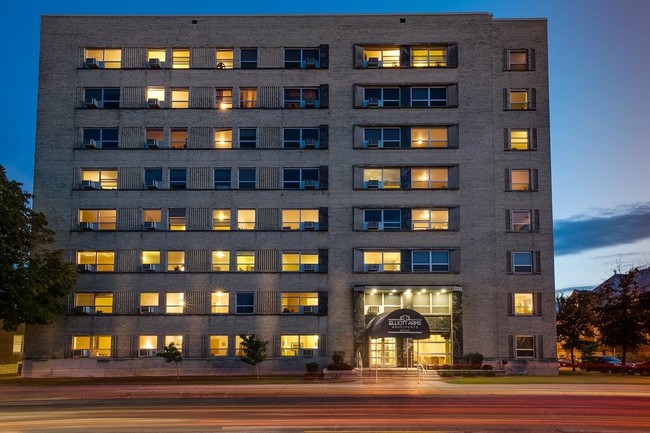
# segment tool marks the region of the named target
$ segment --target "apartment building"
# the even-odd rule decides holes
[[[306,361],[327,365],[334,351],[343,351],[347,362],[386,368],[422,364],[433,367],[456,363],[467,353],[480,352],[492,366],[517,374],[556,374],[546,20],[540,19],[494,20],[490,14],[430,14],[424,15],[194,16],[44,16],[42,22],[34,209],[46,213],[59,245],[78,267],[79,276],[65,316],[52,325],[26,327],[24,376],[167,374],[166,364],[155,355],[172,341],[182,351],[181,374],[229,374],[249,371],[241,359],[240,336],[253,334],[268,342],[268,360],[261,365],[261,372],[303,372]],[[372,337],[366,328],[373,319],[398,310],[421,316],[429,328],[428,338]]]

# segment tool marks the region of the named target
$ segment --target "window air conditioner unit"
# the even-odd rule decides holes
[[[372,138],[367,140],[367,147],[371,148],[375,148],[380,147],[380,140],[376,138]]]
[[[96,230],[96,226],[95,223],[89,222],[80,222],[79,225],[80,230],[88,231],[92,231]]]
[[[159,181],[157,180],[150,180],[146,182],[146,185],[147,189],[154,190],[159,189]]]
[[[98,100],[95,98],[90,98],[85,101],[86,108],[99,108],[100,104]]]
[[[81,314],[94,314],[95,312],[95,307],[91,306],[81,306],[83,307],[78,307]]]
[[[157,222],[151,221],[148,221],[144,222],[144,230],[154,231],[159,229],[159,223]]]
[[[95,139],[90,139],[85,142],[84,143],[84,148],[89,149],[94,149],[100,147]]]
[[[369,230],[377,230],[380,228],[380,224],[379,221],[369,221],[367,224],[368,231]]]
[[[83,350],[73,350],[72,353],[72,357],[77,358],[89,358],[90,356],[90,350],[85,349]]]
[[[156,356],[156,350],[154,349],[139,349],[138,354],[139,357],[152,357]]]
[[[312,149],[316,147],[317,141],[313,138],[306,138],[304,141],[304,148],[312,148]]]
[[[375,107],[380,105],[379,102],[379,98],[368,98],[367,103],[368,106],[370,107],[375,106]]]
[[[305,68],[315,68],[316,66],[316,59],[314,58],[308,57],[310,58],[305,58],[304,62]]]
[[[379,180],[373,179],[369,180],[368,181],[368,188],[371,189],[375,189],[379,188]]]
[[[82,180],[81,185],[82,188],[85,189],[99,189],[100,187],[99,182],[86,180]]]
[[[314,349],[303,349],[302,352],[304,357],[313,357],[314,355]]]
[[[140,309],[140,314],[156,314],[157,312],[158,307],[156,306],[141,306]]]
[[[88,264],[81,264],[77,265],[78,272],[83,273],[87,273],[94,272],[94,265]]]
[[[160,108],[160,102],[158,98],[150,98],[147,100],[147,104],[149,108]]]
[[[317,314],[318,312],[318,306],[304,306],[299,308],[299,312],[303,314]]]
[[[312,180],[313,179],[309,179],[304,181],[304,188],[307,189],[312,189],[316,188],[316,181]]]
[[[379,314],[379,306],[368,306],[367,313],[367,314],[371,314],[375,315]]]
[[[152,69],[159,69],[161,68],[161,64],[160,59],[156,58],[151,58],[149,59],[148,60],[148,67]]]
[[[86,58],[85,61],[85,65],[87,68],[94,69],[99,69],[100,67],[100,62],[95,58]]]
[[[302,267],[303,272],[313,272],[316,270],[316,266],[313,264],[303,264]]]
[[[315,228],[315,222],[313,221],[305,221],[303,224],[304,231],[305,230],[314,230]]]
[[[379,272],[381,267],[380,266],[379,264],[368,264],[367,267],[368,272]]]
[[[156,149],[160,148],[160,145],[159,140],[155,139],[147,139],[146,142],[146,147],[150,149]]]
[[[368,67],[378,67],[379,65],[379,59],[376,57],[369,57],[367,63],[368,63]]]
[[[142,267],[143,272],[156,272],[157,270],[157,265],[155,264],[143,264]]]

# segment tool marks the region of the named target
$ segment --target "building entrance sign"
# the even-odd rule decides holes
[[[409,309],[399,309],[394,311],[378,315],[369,322],[366,327],[366,333],[369,337],[374,338],[398,337],[416,339],[428,339],[430,335],[429,325],[425,319],[419,312]]]

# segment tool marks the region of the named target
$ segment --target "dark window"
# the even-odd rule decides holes
[[[257,140],[257,130],[254,128],[241,128],[239,131],[239,147],[242,149],[255,149]]]
[[[105,148],[117,148],[118,146],[119,128],[89,128],[83,130],[83,144],[86,146],[93,144],[93,140],[97,147]]]
[[[401,138],[400,129],[398,128],[364,128],[364,141],[365,147],[386,147],[393,148],[400,147]]]
[[[513,252],[513,269],[514,273],[533,273],[533,252]]]
[[[415,272],[449,272],[449,251],[413,251],[412,256],[412,270]]]
[[[162,182],[162,169],[145,169],[145,182],[148,184],[152,181]]]
[[[320,68],[320,54],[319,49],[304,48],[302,49],[285,49],[285,68]]]
[[[231,168],[219,168],[214,170],[214,189],[231,189]]]
[[[119,108],[120,96],[120,88],[93,88],[91,89],[85,89],[85,98],[84,100],[87,105],[97,102],[97,108]]]
[[[253,168],[239,168],[239,189],[256,189],[256,170]]]
[[[411,88],[411,106],[416,107],[434,107],[439,106],[443,107],[447,106],[447,87],[432,87],[430,88]]]
[[[257,48],[252,48],[250,49],[241,49],[241,54],[240,67],[243,69],[256,69],[258,60],[257,52]]]
[[[364,211],[364,228],[368,230],[401,230],[401,209],[368,209]]]
[[[378,107],[396,106],[400,105],[400,88],[366,88],[364,91],[364,98],[365,102],[364,105],[369,106],[380,106]]]
[[[170,169],[170,189],[186,189],[187,179],[186,173],[186,169]]]
[[[283,130],[283,148],[304,148],[309,143],[313,143],[314,147],[318,147],[317,144],[319,140],[319,128],[289,128]]]
[[[317,168],[293,168],[291,169],[284,169],[283,184],[283,189],[318,189],[319,171]]]
[[[237,292],[236,295],[236,313],[241,314],[254,314],[254,292]]]

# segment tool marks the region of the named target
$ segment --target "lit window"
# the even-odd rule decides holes
[[[364,128],[364,147],[371,148],[399,148],[401,144],[401,133],[399,128]]]
[[[154,223],[158,225],[159,226],[162,222],[162,213],[160,209],[144,209],[143,212],[143,220],[145,223]],[[155,227],[157,226],[152,226]]]
[[[284,91],[284,108],[319,108],[319,88],[286,88]]]
[[[235,338],[236,356],[241,357],[245,355],[244,350],[244,342],[241,336],[237,335]]]
[[[512,271],[517,274],[517,273],[524,274],[529,274],[533,272],[533,253],[529,251],[525,252],[512,252]]]
[[[402,222],[402,211],[399,209],[366,209],[363,211],[364,225],[364,230],[400,230]]]
[[[535,340],[534,336],[522,336],[518,335],[514,337],[515,343],[515,354],[516,358],[535,358]]]
[[[292,252],[282,252],[282,272],[314,272],[318,271],[318,267],[319,257],[318,253],[314,253],[296,251]]]
[[[533,293],[516,293],[513,295],[514,307],[514,311],[515,315],[533,315],[534,312],[533,307]]]
[[[163,47],[163,49],[153,48],[155,49],[148,49],[147,58],[149,63],[151,64],[152,60],[157,61],[159,65],[160,64],[164,63],[166,60],[166,51]]]
[[[237,251],[237,272],[251,272],[255,271],[255,251]]]
[[[111,251],[79,251],[77,254],[77,265],[84,266],[84,270],[100,272],[114,272],[115,252]]]
[[[214,189],[231,189],[231,168],[218,168],[214,170]]]
[[[22,354],[24,351],[24,335],[19,335],[17,334],[13,336],[12,354],[16,355],[17,354]]]
[[[443,208],[441,209],[412,209],[412,230],[449,230],[449,208]]]
[[[307,357],[318,356],[318,347],[319,335],[280,335],[281,347],[281,356],[286,357]]]
[[[393,311],[402,308],[402,299],[401,294],[393,292],[392,293],[372,292],[366,292],[364,295],[364,314],[370,314],[374,315]]]
[[[79,210],[79,221],[82,227],[82,228],[89,224],[93,230],[116,230],[116,209],[86,209],[84,210]]]
[[[114,169],[82,169],[81,177],[82,185],[85,189],[117,189],[118,183],[118,171]]]
[[[257,48],[251,48],[247,49],[240,49],[240,65],[241,69],[256,69],[258,65],[258,52]]]
[[[254,314],[254,292],[236,292],[236,314]]]
[[[385,68],[392,67],[400,67],[400,51],[399,47],[364,47],[364,67],[381,67]]]
[[[448,188],[448,167],[442,168],[412,168],[411,173],[412,180],[411,183],[411,188],[416,189],[444,189]]]
[[[142,251],[141,258],[142,264],[145,265],[159,265],[161,261],[161,256],[160,251]]]
[[[511,71],[523,71],[528,70],[527,54],[527,50],[508,50],[508,69]]]
[[[530,174],[530,170],[521,170],[519,169],[510,171],[511,181],[510,189],[513,191],[527,191],[531,190]]]
[[[451,364],[451,343],[449,338],[442,335],[431,334],[428,339],[419,339],[414,348],[414,359],[418,359],[430,366],[441,366],[447,364]]]
[[[161,102],[165,101],[165,88],[163,87],[147,87],[146,90],[146,96],[147,100],[151,100],[154,99],[158,101],[156,102]]]
[[[413,293],[413,309],[422,314],[430,315],[434,314],[449,315],[451,311],[451,298],[448,293],[443,293],[439,291],[435,292],[420,291],[420,292]]]
[[[447,66],[447,47],[413,47],[411,50],[411,65],[414,67],[442,67]]]
[[[72,343],[72,357],[82,357],[105,358],[111,356],[111,336],[73,336]]]
[[[121,68],[121,49],[110,49],[95,48],[91,49],[85,49],[85,57],[87,65],[89,60],[94,59],[97,63],[98,68],[113,69],[117,69]]]
[[[163,147],[164,137],[164,133],[163,128],[146,128],[145,136],[146,138],[146,147],[153,149]]]
[[[138,335],[138,357],[152,357],[156,356],[158,345],[158,337],[155,335]]]
[[[257,146],[257,128],[239,128],[239,149],[255,149]]]
[[[184,301],[184,293],[180,292],[167,292],[165,295],[165,312],[168,314],[182,314],[184,311],[185,302]]]
[[[285,168],[283,171],[283,189],[319,189],[319,168]]]
[[[297,49],[285,49],[285,59],[284,68],[320,68],[320,50],[317,48],[301,48]]]
[[[399,272],[401,269],[401,251],[364,251],[363,256],[364,272]]]
[[[189,107],[189,89],[185,88],[171,88],[171,108],[184,109]]]
[[[231,213],[230,209],[213,209],[213,230],[231,230]]]
[[[318,209],[282,209],[282,226],[283,230],[318,230],[319,217],[319,213]]]
[[[512,150],[530,150],[529,133],[528,129],[511,129],[509,132],[509,148]]]
[[[232,108],[232,104],[233,100],[232,96],[232,88],[217,88],[216,91],[215,98],[216,104],[216,108],[223,110]]]
[[[388,88],[364,88],[364,107],[400,107],[400,89],[397,87],[390,87]]]
[[[257,108],[257,88],[240,88],[240,108]]]
[[[411,107],[443,107],[447,106],[447,87],[425,87],[423,88],[415,87],[411,89]]]
[[[239,189],[256,189],[256,168],[240,168],[239,171],[239,184],[238,182]]]
[[[84,96],[84,100],[86,108],[119,108],[120,102],[120,88],[86,88]]]
[[[113,313],[113,293],[75,293],[75,312],[91,314],[99,313],[102,314],[109,314]]]
[[[190,49],[172,49],[172,68],[177,69],[189,69],[190,65]]]
[[[114,149],[118,148],[119,138],[119,128],[84,128],[83,133],[83,147],[88,148]]]
[[[283,131],[283,147],[286,148],[319,148],[319,128],[285,128]]]
[[[171,137],[170,144],[170,148],[175,149],[183,149],[187,148],[188,134],[188,128],[172,128],[170,132]]]
[[[427,128],[415,127],[411,129],[411,148],[444,148],[448,147],[448,136],[446,127],[429,127]]]
[[[529,106],[528,101],[528,90],[509,90],[509,110],[528,110]]]
[[[281,293],[281,306],[283,314],[314,314],[318,313],[318,293],[314,292],[303,292],[299,293]]]
[[[216,49],[216,69],[232,69],[234,66],[234,58],[233,49]]]
[[[185,269],[185,251],[167,251],[167,272],[183,272]]]
[[[184,168],[180,169],[170,169],[169,172],[170,185],[170,189],[185,189],[187,185],[187,170]]]
[[[511,210],[511,231],[519,233],[531,232],[532,210]]]
[[[186,230],[186,209],[182,208],[175,209],[169,209],[168,213],[169,217],[169,230],[174,231],[182,231]]]
[[[230,252],[226,250],[219,250],[217,251],[212,251],[212,272],[230,272]]]
[[[375,168],[371,169],[367,168],[363,170],[363,186],[367,189],[400,189],[400,168]]]
[[[237,224],[238,230],[255,230],[256,226],[255,227],[256,217],[256,213],[255,209],[238,209],[237,212]]]
[[[152,314],[158,312],[159,302],[159,294],[150,292],[140,293],[140,312],[146,314]]]
[[[228,355],[228,335],[210,335],[210,355],[213,356],[223,357]]]
[[[228,314],[229,310],[229,294],[224,292],[219,291],[211,293],[211,314]]]
[[[176,348],[177,349],[182,352],[183,344],[183,336],[181,335],[165,335],[164,338],[164,345],[167,346],[173,344]]]
[[[449,272],[450,268],[449,261],[449,251],[445,250],[435,250],[431,251],[412,251],[412,272]]]

